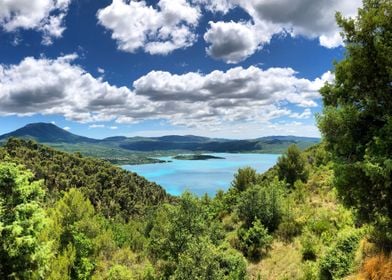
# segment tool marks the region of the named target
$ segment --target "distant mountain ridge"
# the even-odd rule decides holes
[[[51,123],[32,123],[25,126],[14,131],[0,136],[0,140],[12,137],[17,137],[22,138],[33,139],[38,142],[53,143],[60,143],[58,142],[67,143],[83,142],[90,143],[94,143],[98,141],[94,139],[77,135],[69,132]]]
[[[302,148],[305,148],[319,142],[319,138],[288,136],[271,136],[254,139],[237,140],[229,139],[211,138],[192,135],[170,135],[158,137],[132,137],[118,136],[110,137],[100,140],[77,135],[60,128],[53,124],[49,123],[32,123],[14,131],[0,136],[0,141],[13,137],[32,139],[38,142],[53,145],[63,144],[70,145],[84,145],[88,144],[98,146],[104,149],[115,149],[119,151],[123,150],[139,152],[173,151],[182,152],[252,152],[275,153],[282,153],[290,144],[296,144]]]

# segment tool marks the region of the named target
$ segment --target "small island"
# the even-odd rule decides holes
[[[173,159],[182,160],[201,160],[218,159],[224,159],[226,158],[215,156],[210,155],[196,154],[192,154],[188,155],[178,155],[173,157]]]

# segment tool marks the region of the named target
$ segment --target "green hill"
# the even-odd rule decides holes
[[[56,198],[63,192],[67,191],[71,188],[78,188],[88,197],[97,210],[102,213],[107,217],[113,217],[118,216],[127,220],[130,216],[142,213],[147,206],[155,205],[169,200],[170,198],[161,186],[150,182],[134,173],[126,171],[107,162],[98,159],[86,157],[76,154],[72,154],[58,151],[30,140],[22,140],[13,138],[8,140],[0,152],[0,162],[5,160],[24,165],[34,173],[34,179],[42,179],[50,196]]]

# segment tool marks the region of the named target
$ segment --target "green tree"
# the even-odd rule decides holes
[[[170,279],[181,280],[196,279],[205,280],[242,280],[246,279],[246,263],[243,257],[239,253],[232,249],[225,250],[225,248],[218,248],[214,246],[206,239],[202,239],[198,241],[192,241],[189,245],[188,249],[180,255],[177,267],[173,275]]]
[[[361,231],[357,230],[348,229],[341,232],[338,237],[336,244],[327,251],[325,255],[320,262],[320,280],[327,280],[342,279],[346,276],[352,271],[352,267],[354,263],[355,254],[359,245],[359,241],[362,235]]]
[[[245,227],[250,228],[255,220],[259,220],[270,232],[274,231],[278,227],[282,217],[282,197],[283,193],[282,191],[283,187],[281,182],[276,180],[266,185],[262,186],[256,185],[243,193],[239,200],[238,207],[238,215],[243,222]]]
[[[177,206],[165,205],[158,210],[152,223],[152,227],[148,233],[149,237],[149,243],[148,247],[150,255],[155,263],[163,259],[160,271],[165,277],[169,277],[173,273],[178,262],[178,256],[187,250],[191,242],[197,242],[206,232],[206,220],[207,216],[202,207],[198,198],[190,193],[184,193],[181,197]]]
[[[64,194],[63,198],[56,202],[55,206],[50,213],[53,227],[51,233],[57,242],[55,245],[57,253],[56,258],[52,265],[60,267],[67,273],[62,276],[64,278],[68,277],[72,279],[89,279],[94,269],[94,258],[97,247],[96,240],[98,236],[103,230],[100,225],[100,222],[96,215],[93,207],[89,200],[85,198],[83,194],[78,190],[73,188]],[[53,267],[54,274],[58,267]],[[55,278],[52,274],[51,279]]]
[[[181,280],[192,279],[207,279],[214,280],[223,279],[223,275],[221,270],[219,268],[219,264],[217,260],[217,253],[214,247],[209,244],[206,240],[202,240],[190,243],[186,251],[183,252],[179,257],[179,262],[176,271],[171,279]]]
[[[51,253],[50,243],[45,241],[40,240],[39,236],[47,221],[46,214],[42,206],[42,202],[44,195],[41,181],[32,181],[33,174],[13,164],[1,163],[0,166],[0,269],[0,279],[44,279],[45,274],[47,269],[48,259]]]
[[[363,8],[359,9],[357,18],[344,19],[339,13],[337,17],[337,22],[342,29],[346,46],[346,54],[345,59],[335,65],[335,79],[333,83],[325,85],[321,90],[325,107],[323,113],[318,120],[320,129],[326,141],[327,148],[332,154],[335,165],[335,171],[336,185],[340,196],[346,204],[355,208],[362,221],[374,223],[380,231],[388,239],[392,242],[392,170],[392,42],[392,2],[388,0],[363,0]]]
[[[250,167],[246,167],[238,170],[236,174],[234,175],[234,179],[232,183],[232,186],[241,192],[247,189],[249,186],[257,183],[257,175],[256,170]]]
[[[306,167],[306,161],[301,152],[297,146],[293,144],[289,146],[287,152],[282,155],[278,160],[277,164],[278,174],[280,180],[285,180],[292,188],[297,180],[301,180],[302,182],[306,182],[308,175],[308,171]]]
[[[259,220],[255,220],[249,229],[241,228],[238,231],[239,245],[241,250],[247,257],[252,259],[256,259],[260,258],[262,254],[270,248],[272,241],[272,236],[268,234],[268,230],[263,226]]]

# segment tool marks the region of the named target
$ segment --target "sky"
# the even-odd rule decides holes
[[[314,115],[322,111],[322,100],[318,91],[327,82],[333,83],[333,62],[344,58],[344,45],[334,15],[338,11],[347,17],[355,16],[361,5],[361,0],[161,0],[147,1],[113,0],[0,0],[0,135],[34,122],[51,122],[73,133],[95,138],[102,138],[118,135],[130,136],[193,135],[239,139],[254,138],[270,135],[320,136]]]

